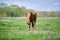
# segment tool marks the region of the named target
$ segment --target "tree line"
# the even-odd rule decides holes
[[[31,9],[25,9],[27,8],[23,6],[19,7],[18,5],[12,5],[8,6],[8,5],[4,3],[0,3],[0,17],[26,17],[26,15],[28,11],[35,11],[36,12],[38,17],[60,17],[60,11],[55,11],[57,12],[53,11],[38,11]]]

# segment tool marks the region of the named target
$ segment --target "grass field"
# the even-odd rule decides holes
[[[37,22],[35,28],[37,29],[34,31],[32,30],[32,26],[29,33],[29,31],[27,31],[27,29],[26,18],[24,17],[7,17],[9,18],[5,17],[7,18],[0,18],[0,40],[60,40],[60,18],[37,18]]]

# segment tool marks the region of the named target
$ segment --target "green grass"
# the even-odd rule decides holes
[[[8,17],[10,18],[0,18],[0,40],[60,40],[60,18],[37,18],[37,22],[35,28],[37,29],[34,31],[32,30],[32,26],[29,33],[27,30],[26,18],[24,17],[17,18],[13,17]]]

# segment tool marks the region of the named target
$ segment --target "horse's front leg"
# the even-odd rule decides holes
[[[34,20],[32,23],[32,27],[35,32],[35,24],[36,24]]]
[[[30,31],[30,23],[27,23],[27,30]]]

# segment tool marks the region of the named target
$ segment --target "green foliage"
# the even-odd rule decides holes
[[[2,3],[0,3],[1,7],[0,8],[0,17],[7,17],[5,16],[10,17],[14,17],[25,16],[26,10],[26,8],[22,6],[22,7],[17,6],[19,5],[14,5],[6,6],[6,4]]]
[[[7,4],[3,3],[0,3],[0,8],[2,8],[5,7],[3,8],[7,7]]]
[[[38,17],[60,17],[60,12],[56,12],[52,11],[51,12],[43,11],[36,11],[32,9],[27,9],[23,6],[19,7],[18,5],[12,5],[8,6],[8,5],[4,3],[0,3],[0,17],[25,17],[28,11],[35,11],[36,12]]]

